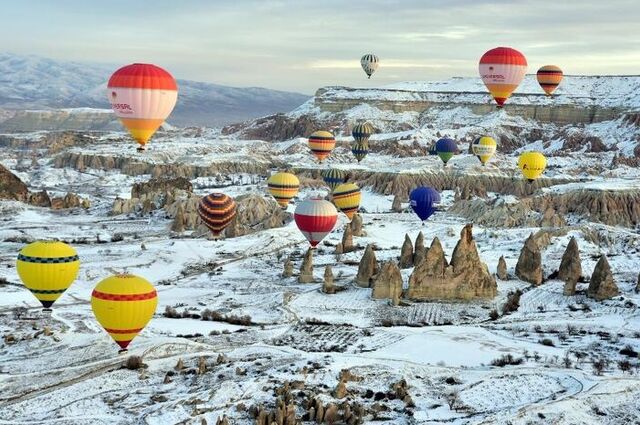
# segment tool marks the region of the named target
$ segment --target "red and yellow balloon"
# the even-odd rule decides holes
[[[144,150],[146,144],[153,135],[171,113],[177,101],[178,88],[175,79],[165,70],[153,64],[134,63],[118,69],[111,77],[107,85],[107,94],[115,114],[139,145],[138,151]]]
[[[525,57],[521,52],[509,47],[497,47],[486,52],[481,58],[479,64],[479,73],[484,83],[498,105],[498,107],[502,107],[506,101],[520,84],[526,74],[527,66],[527,61]]]

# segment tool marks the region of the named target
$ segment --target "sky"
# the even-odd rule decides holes
[[[514,47],[526,55],[530,73],[547,64],[557,64],[568,74],[640,74],[640,6],[637,0],[539,0],[535,1],[431,0],[370,0],[366,1],[306,0],[180,0],[41,1],[29,0],[1,0],[0,5],[0,51],[21,54],[33,54],[62,60],[122,65],[134,62],[151,62],[163,67],[179,78],[243,87],[256,86],[313,94],[317,88],[328,85],[373,86],[412,80],[437,80],[457,76],[476,76],[478,58],[488,49],[499,46]],[[375,53],[382,61],[378,72],[368,81],[358,61],[365,53]]]

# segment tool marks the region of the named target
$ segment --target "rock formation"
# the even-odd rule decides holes
[[[414,252],[413,261],[415,267],[426,257],[427,250],[424,244],[424,236],[421,230],[416,238],[414,248]]]
[[[640,272],[637,279],[637,282],[635,290],[636,293],[640,293]]]
[[[341,245],[342,243],[342,253],[346,253],[350,252],[354,250],[353,241],[353,235],[352,228],[350,224],[346,224],[343,235]]]
[[[334,278],[331,266],[330,265],[326,265],[324,272],[324,278],[322,290],[324,293],[331,294],[335,293]]]
[[[475,242],[472,236],[472,225],[468,224],[462,229],[459,240],[453,252],[451,262],[448,266],[441,244],[435,237],[424,259],[414,270],[409,279],[409,288],[407,292],[407,297],[413,299],[456,299],[467,300],[477,298],[491,298],[495,296],[497,291],[497,285],[495,280],[489,272],[488,267],[480,259]]]
[[[342,242],[339,242],[338,244],[337,242],[334,253],[339,255],[344,253],[343,246],[342,247]]]
[[[502,280],[507,280],[509,279],[506,262],[503,255],[499,259],[497,267],[497,277]]]
[[[284,269],[282,272],[282,277],[289,277],[293,276],[293,261],[291,261],[291,257],[288,257],[286,261],[284,263]]]
[[[300,269],[300,273],[298,277],[298,283],[314,283],[313,272],[313,251],[310,247],[304,256],[302,264]]]
[[[385,299],[396,300],[400,298],[403,285],[402,276],[399,267],[392,261],[390,261],[385,263],[373,281],[372,288],[372,298],[377,299]]]
[[[618,288],[614,280],[612,272],[606,256],[602,254],[594,269],[587,291],[587,296],[599,301],[611,298],[619,294]]]
[[[172,223],[171,230],[175,232],[181,233],[185,231],[185,226],[184,209],[182,205],[179,205]]]
[[[557,278],[565,282],[564,290],[563,291],[564,295],[570,296],[575,294],[576,285],[582,274],[582,270],[579,249],[576,241],[574,237],[572,237],[569,242],[562,258],[558,273]]]
[[[403,269],[409,268],[413,266],[413,258],[414,254],[413,251],[413,244],[408,234],[405,234],[404,242],[402,246],[401,251],[399,262],[399,267]]]
[[[521,251],[515,270],[516,275],[519,278],[536,286],[541,284],[543,279],[542,262],[541,254],[537,244],[532,233],[527,239]]]
[[[29,191],[27,185],[22,182],[19,178],[6,168],[0,164],[0,199],[7,199],[27,202],[29,195]]]
[[[353,217],[351,221],[351,228],[353,236],[361,237],[362,236],[366,236],[366,234],[363,230],[363,226],[362,217],[357,212]]]
[[[291,219],[291,215],[284,210],[270,197],[265,197],[257,193],[249,193],[235,198],[237,205],[237,214],[233,221],[225,231],[225,237],[233,237],[240,236],[256,232],[262,230],[281,227],[288,223]]]
[[[375,253],[373,249],[373,245],[369,244],[366,248],[361,260],[359,264],[357,275],[355,280],[357,285],[361,287],[370,287],[370,281],[371,277],[378,273],[378,267],[376,258]]]
[[[391,208],[392,212],[394,212],[399,213],[403,211],[402,206],[402,204],[400,196],[396,194],[393,199]]]

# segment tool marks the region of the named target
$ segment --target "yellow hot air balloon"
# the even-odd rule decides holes
[[[299,179],[294,174],[285,172],[279,172],[272,175],[267,181],[269,193],[273,196],[281,207],[286,208],[290,200],[298,193],[300,185]]]
[[[533,182],[533,181],[541,176],[544,171],[546,167],[546,160],[545,156],[541,153],[536,151],[529,151],[521,154],[518,161],[518,166],[521,170],[523,175],[529,182]]]
[[[496,150],[497,145],[496,141],[492,138],[487,136],[483,136],[475,139],[472,145],[472,150],[474,154],[478,157],[482,164],[484,166],[494,154]]]
[[[331,132],[323,130],[318,130],[311,134],[308,139],[308,144],[313,154],[317,158],[320,163],[329,156],[331,152],[334,148],[336,143],[334,135]]]
[[[127,347],[152,318],[157,306],[158,300],[156,291],[153,285],[144,278],[129,274],[117,274],[109,277],[98,283],[92,293],[91,304],[94,315],[100,324],[121,348],[120,352],[125,352]]]
[[[19,253],[16,265],[18,275],[24,284],[42,304],[44,311],[51,311],[51,306],[68,288],[76,278],[79,270],[80,262],[76,251],[70,246],[60,241],[36,241],[23,248]]]
[[[335,188],[333,192],[333,201],[336,206],[351,220],[359,207],[361,199],[361,190],[355,183],[344,183]]]

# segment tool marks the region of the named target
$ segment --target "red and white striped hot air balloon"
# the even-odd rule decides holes
[[[129,131],[132,136],[141,146],[137,150],[144,151],[144,146],[171,113],[177,101],[177,85],[175,79],[165,70],[155,65],[135,63],[118,69],[111,77],[107,85],[107,94],[113,110],[122,123]]]
[[[296,224],[301,232],[309,242],[311,247],[315,247],[326,235],[332,231],[336,223],[338,214],[334,205],[330,202],[320,198],[310,198],[298,204],[294,213],[294,217]]]
[[[527,67],[527,61],[524,55],[517,50],[507,47],[497,47],[486,52],[481,58],[479,64],[479,71],[481,78],[498,105],[498,107],[502,107],[505,102],[511,95],[522,81],[526,73]]]

